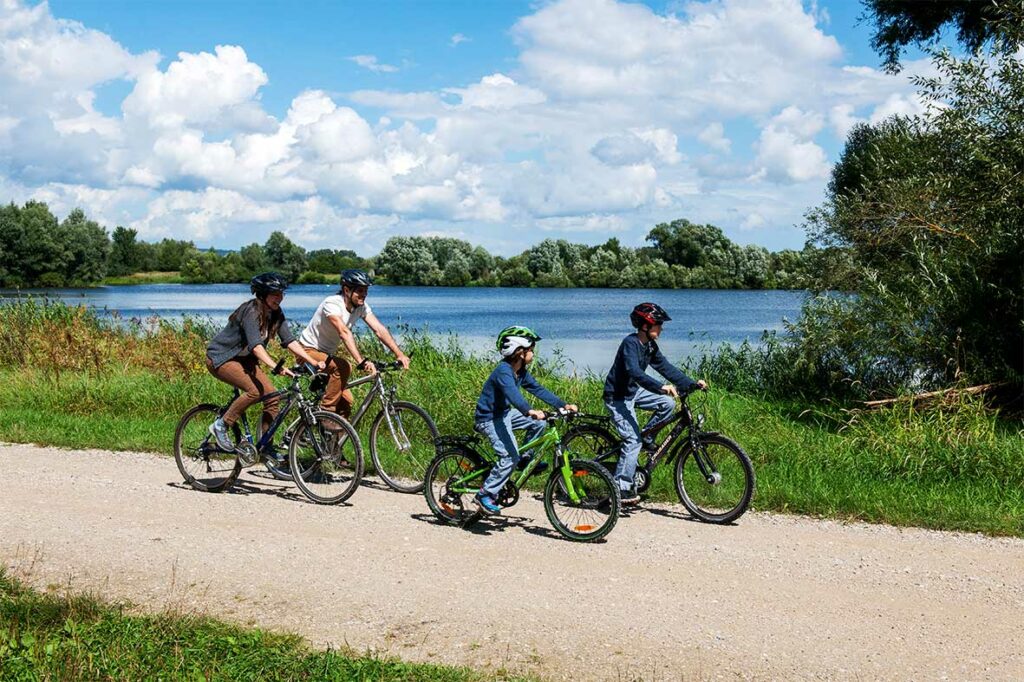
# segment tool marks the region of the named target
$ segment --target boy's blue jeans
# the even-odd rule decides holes
[[[605,405],[611,415],[615,428],[623,440],[621,452],[614,477],[621,491],[632,489],[641,445],[641,428],[637,420],[635,408],[655,412],[647,426],[653,426],[671,418],[676,402],[671,396],[655,394],[641,387],[632,401],[606,401]]]
[[[520,455],[513,430],[526,430],[526,443],[540,436],[547,429],[547,423],[522,414],[517,410],[511,409],[503,418],[477,422],[474,429],[489,439],[498,459],[484,483],[481,490],[493,499],[497,498],[498,494],[507,481],[520,459]]]

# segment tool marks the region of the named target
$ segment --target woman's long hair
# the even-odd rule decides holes
[[[243,317],[247,315],[250,308],[255,307],[261,336],[265,338],[273,338],[286,318],[281,310],[272,310],[263,299],[255,297],[240,305],[229,317],[229,321],[240,325]]]

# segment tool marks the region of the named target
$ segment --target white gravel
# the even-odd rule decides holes
[[[501,521],[483,521],[470,531],[435,524],[422,497],[392,493],[370,477],[345,506],[323,507],[307,503],[293,486],[272,480],[257,469],[243,473],[233,493],[204,494],[183,486],[172,459],[155,455],[0,445],[0,562],[41,589],[59,584],[131,601],[145,609],[170,608],[303,635],[316,645],[348,645],[413,660],[507,669],[555,679],[667,680],[694,679],[1024,679],[1024,544],[1023,540],[749,513],[732,528],[692,522],[680,505],[650,505],[622,519],[605,542],[585,546],[562,540],[549,527],[540,501],[527,494]]]

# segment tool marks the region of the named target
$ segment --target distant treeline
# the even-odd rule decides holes
[[[548,239],[511,258],[492,256],[483,248],[458,239],[433,237],[392,237],[375,260],[375,273],[389,283],[412,285],[541,287],[703,288],[726,289],[803,288],[805,280],[805,252],[789,250],[773,253],[760,246],[739,246],[730,240],[715,226],[694,224],[686,220],[676,220],[669,224],[660,224],[650,231],[646,239],[652,245],[634,249],[623,246],[614,237],[598,247]]]
[[[178,272],[181,280],[188,283],[245,282],[255,273],[274,269],[297,283],[332,283],[341,269],[358,267],[373,271],[380,282],[401,285],[548,287],[615,287],[748,289],[805,287],[809,253],[790,250],[773,253],[760,246],[734,244],[717,227],[680,220],[656,226],[646,237],[651,246],[629,249],[613,238],[598,247],[548,239],[513,257],[492,256],[483,248],[462,240],[439,237],[392,237],[377,258],[360,258],[354,251],[325,249],[307,251],[280,232],[274,232],[264,244],[252,243],[236,251],[201,250],[191,241],[164,239],[158,242],[142,242],[134,229],[118,226],[111,233],[77,209],[60,222],[43,202],[30,201],[21,207],[14,204],[0,207],[0,287],[49,287],[94,285],[109,277],[122,277],[141,272]]]

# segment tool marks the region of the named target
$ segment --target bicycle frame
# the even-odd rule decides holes
[[[305,399],[298,387],[297,377],[287,388],[276,390],[260,397],[254,404],[262,404],[270,400],[278,398],[284,398],[282,406],[278,414],[271,423],[266,432],[262,434],[258,442],[253,442],[253,438],[246,412],[241,415],[241,423],[244,436],[248,443],[254,447],[257,453],[261,453],[271,443],[276,432],[280,426],[284,422],[294,406],[298,403],[300,408],[312,409],[316,403],[311,403]],[[235,387],[231,401],[221,409],[221,416],[242,392]]]
[[[532,440],[522,444],[519,448],[521,453],[531,449],[536,453],[530,460],[529,464],[516,476],[514,471],[510,480],[518,490],[532,475],[536,468],[549,452],[552,454],[552,463],[555,464],[559,457],[563,460],[559,465],[565,487],[573,503],[579,503],[581,499],[572,480],[572,475],[567,452],[561,448],[561,436],[555,426],[551,425],[544,433]],[[467,445],[471,449],[486,462],[486,466],[471,471],[452,482],[448,488],[460,493],[471,494],[476,492],[476,486],[464,487],[471,480],[490,471],[496,461],[492,458],[483,456],[477,449]]]
[[[372,375],[368,375],[349,382],[346,387],[350,389],[369,383],[373,384],[353,416],[349,420],[353,427],[357,427],[362,418],[369,410],[371,405],[375,399],[379,400],[384,419],[392,436],[403,451],[411,447],[409,440],[404,431],[400,429],[396,430],[392,417],[391,404],[396,396],[396,389],[394,385],[385,385],[382,375],[388,370],[383,363],[378,363],[379,368],[377,372]]]

